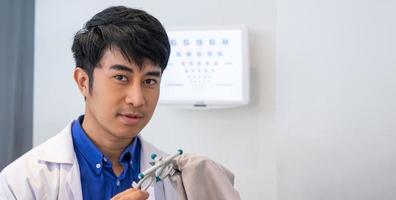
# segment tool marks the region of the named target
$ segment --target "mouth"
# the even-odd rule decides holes
[[[128,126],[136,125],[144,117],[143,114],[137,113],[119,113],[118,116],[122,123]]]

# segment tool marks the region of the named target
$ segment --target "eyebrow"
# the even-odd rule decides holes
[[[133,70],[130,68],[126,66],[118,64],[114,65],[113,64],[110,68],[111,70],[124,71],[131,73],[133,73]]]
[[[125,71],[131,73],[133,73],[133,69],[130,68],[124,65],[118,64],[114,65],[109,68],[112,70],[121,71]],[[145,74],[147,76],[161,77],[161,73],[162,74],[160,70],[156,70],[154,71],[150,71]]]
[[[148,72],[144,75],[148,76],[161,77],[161,71],[151,71],[149,72]]]

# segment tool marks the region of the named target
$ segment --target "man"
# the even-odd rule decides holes
[[[4,169],[0,175],[0,199],[140,199],[176,199],[181,196],[177,192],[189,193],[180,182],[175,181],[171,183],[169,179],[158,182],[146,192],[135,188],[131,188],[132,183],[139,181],[138,174],[150,167],[149,162],[151,152],[164,157],[163,153],[145,141],[138,135],[149,121],[153,114],[159,97],[161,76],[166,67],[170,53],[170,47],[167,35],[161,23],[155,18],[144,11],[119,6],[105,9],[97,14],[85,24],[84,28],[75,34],[72,49],[76,63],[74,74],[74,79],[85,100],[85,113],[55,136],[27,153]],[[193,180],[202,180],[204,185],[207,180],[196,178],[195,165],[188,165],[199,160],[190,157],[180,161],[183,165],[178,166],[179,170],[188,169],[189,173],[185,173],[187,184],[195,187]],[[212,187],[217,192],[216,185],[230,185],[228,179],[216,179]],[[212,172],[223,176],[223,171],[215,171],[221,169],[214,163],[200,166],[214,166]],[[223,198],[231,192],[219,193]],[[202,198],[202,194],[197,193],[196,198]],[[188,198],[193,199],[194,194]]]

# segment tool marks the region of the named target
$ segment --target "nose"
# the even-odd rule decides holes
[[[128,87],[127,95],[126,96],[125,101],[127,104],[131,104],[134,107],[139,107],[145,104],[146,103],[145,100],[141,84],[135,84],[130,87]]]

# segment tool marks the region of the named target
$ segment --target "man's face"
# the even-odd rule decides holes
[[[109,49],[105,51],[99,63],[99,67],[95,68],[93,75],[93,85],[90,93],[83,92],[86,97],[86,107],[85,120],[89,120],[90,127],[87,128],[93,132],[101,132],[101,134],[108,134],[115,139],[130,139],[136,136],[145,126],[151,118],[155,109],[159,96],[160,91],[161,69],[150,61],[146,59],[141,70],[135,63],[129,63],[117,49]]]

